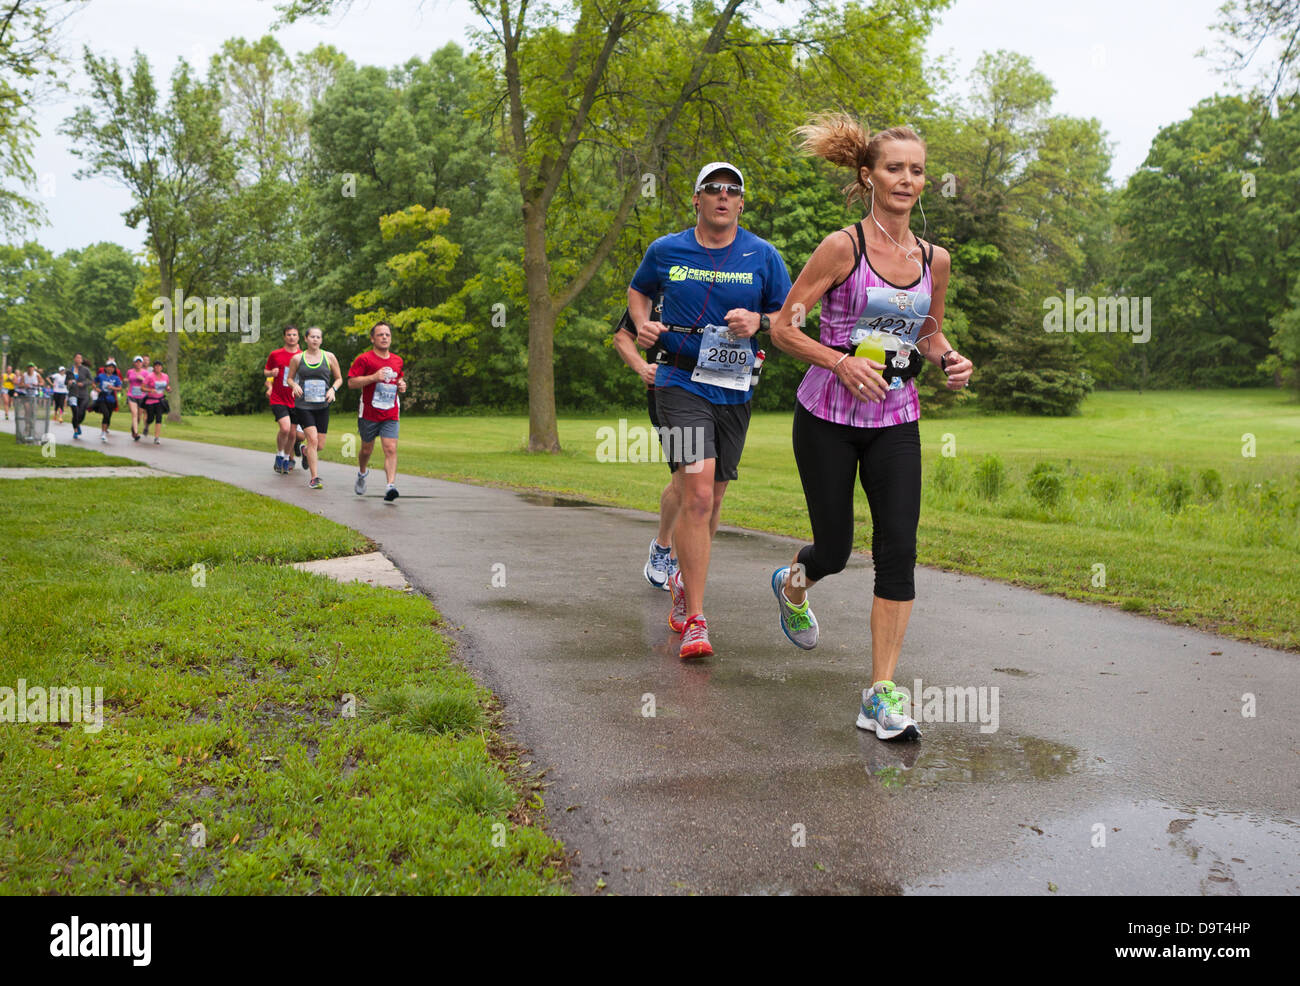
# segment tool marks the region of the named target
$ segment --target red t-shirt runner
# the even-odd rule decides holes
[[[403,358],[391,353],[384,359],[371,350],[367,350],[356,357],[348,372],[348,377],[360,377],[372,375],[383,367],[390,367],[394,372],[389,381],[370,384],[363,388],[359,409],[359,417],[372,421],[398,420],[400,408],[396,384],[403,376]]]
[[[282,347],[271,352],[266,361],[265,373],[273,376],[269,399],[270,405],[294,406],[295,402],[292,390],[292,383],[286,380],[286,371],[294,356],[301,352],[300,348],[290,351]]]

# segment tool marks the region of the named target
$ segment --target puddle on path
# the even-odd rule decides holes
[[[1300,892],[1300,825],[1295,820],[1252,812],[1202,806],[1177,806],[1154,800],[1102,805],[1083,814],[1064,818],[1027,816],[1018,826],[1023,834],[1010,847],[1010,857],[970,871],[927,874],[905,889],[915,894],[1033,894],[1140,895],[1159,894],[1217,896],[1256,895],[1293,895]]]
[[[599,504],[579,499],[562,497],[549,494],[518,494],[521,499],[533,505],[549,507],[597,507]]]
[[[860,732],[859,743],[867,772],[886,789],[920,785],[997,783],[1011,781],[1043,781],[1066,776],[1082,768],[1081,751],[1066,745],[1030,736],[1009,736],[998,733],[981,735],[976,725],[940,725],[923,726],[922,741],[881,741],[867,731]]]

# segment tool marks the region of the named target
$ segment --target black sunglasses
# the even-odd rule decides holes
[[[735,196],[739,196],[743,194],[743,186],[736,184],[727,184],[716,182],[709,182],[700,186],[699,190],[714,195],[720,194],[724,190],[730,195]]]

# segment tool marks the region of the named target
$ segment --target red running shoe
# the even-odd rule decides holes
[[[706,621],[703,614],[697,614],[688,618],[682,636],[679,657],[684,660],[712,656],[713,650],[709,641]]]
[[[685,593],[680,570],[675,572],[668,578],[667,583],[672,599],[672,604],[669,617],[669,626],[674,632],[683,633],[686,627],[687,618]]]

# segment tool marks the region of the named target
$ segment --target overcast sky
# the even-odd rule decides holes
[[[1219,0],[956,0],[932,35],[927,53],[948,58],[956,78],[961,81],[982,52],[1003,48],[1027,54],[1056,87],[1055,112],[1100,119],[1114,146],[1113,179],[1119,184],[1140,165],[1157,130],[1184,117],[1198,101],[1228,87],[1196,51],[1214,44],[1211,28]],[[145,51],[158,73],[170,72],[178,56],[202,67],[225,39],[236,36],[254,39],[269,31],[276,14],[270,0],[93,0],[67,24],[65,46],[78,66],[83,45],[126,62],[136,46]],[[466,45],[466,29],[477,24],[467,3],[450,0],[357,0],[349,14],[322,22],[302,22],[275,32],[288,52],[306,51],[323,42],[336,46],[357,63],[393,66],[412,56],[424,57],[450,40]],[[116,241],[135,251],[143,247],[142,233],[125,227],[120,216],[130,203],[126,192],[104,179],[76,180],[77,162],[57,128],[80,101],[84,75],[72,73],[73,92],[41,106],[35,164],[41,179],[39,194],[52,222],[34,235],[55,253],[101,240]],[[759,18],[764,23],[781,16],[779,7]]]

